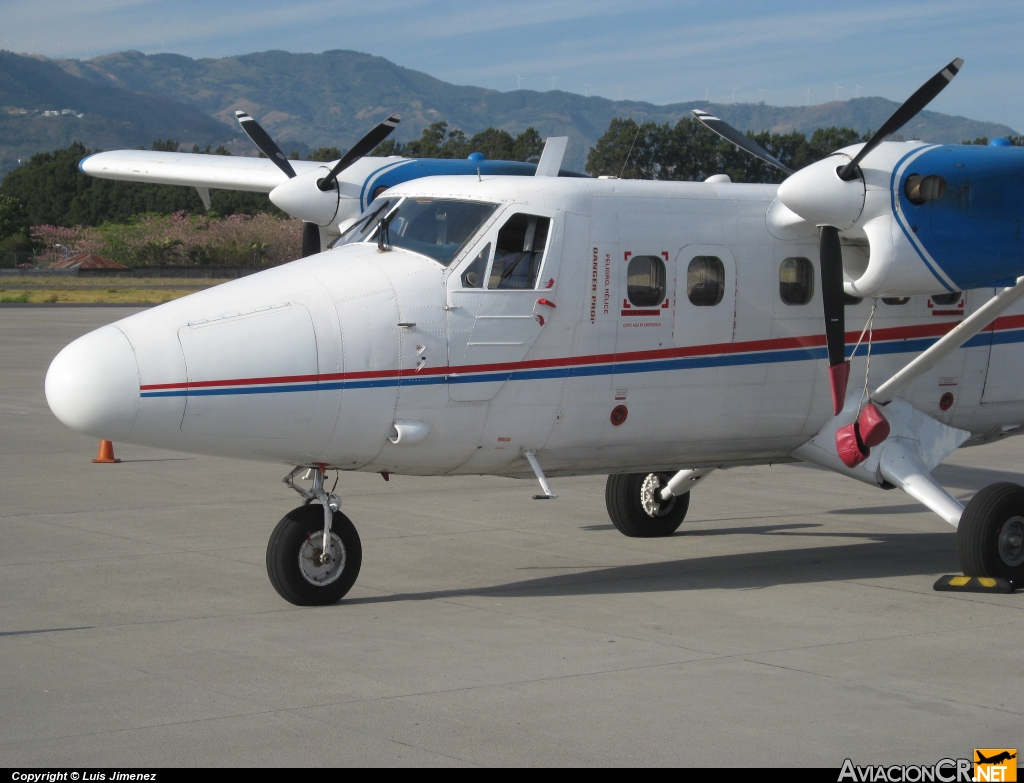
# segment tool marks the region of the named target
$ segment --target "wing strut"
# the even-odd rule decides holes
[[[871,396],[876,403],[883,404],[889,402],[906,386],[920,377],[944,358],[987,327],[1002,313],[1024,296],[1024,276],[1018,278],[1015,285],[1004,289],[954,328],[875,390]]]

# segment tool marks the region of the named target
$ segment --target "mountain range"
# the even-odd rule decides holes
[[[240,134],[233,112],[241,108],[258,119],[286,152],[306,153],[321,146],[348,147],[375,123],[396,110],[404,118],[394,137],[403,141],[418,137],[425,125],[442,120],[470,135],[490,126],[517,134],[532,125],[543,135],[568,135],[571,141],[566,156],[566,167],[582,170],[587,152],[616,116],[629,116],[638,121],[675,122],[697,107],[712,112],[741,129],[812,132],[819,127],[846,126],[862,132],[877,128],[898,106],[885,98],[867,97],[808,106],[779,107],[762,104],[717,104],[701,101],[664,105],[584,96],[559,90],[502,92],[478,87],[453,85],[379,57],[352,51],[336,50],[317,54],[270,51],[216,59],[126,51],[83,60],[52,60],[0,51],[0,174],[16,165],[18,158],[80,140],[89,147],[108,149],[148,145],[157,138],[175,138],[187,147],[223,144],[235,154],[255,154],[252,145]],[[905,137],[952,144],[982,136],[1016,135],[1014,128],[924,110],[900,132]],[[75,110],[74,114],[43,116],[43,111]]]

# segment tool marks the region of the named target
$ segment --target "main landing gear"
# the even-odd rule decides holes
[[[288,513],[277,525],[268,542],[266,561],[270,581],[281,597],[293,604],[303,606],[328,605],[338,602],[349,590],[356,580],[361,566],[361,543],[357,532],[350,520],[340,511],[341,499],[324,489],[324,471],[322,465],[311,468],[296,468],[284,479],[285,483],[305,498],[305,504]],[[312,487],[308,490],[294,483],[297,475],[304,471],[312,481]],[[320,505],[311,505],[313,500],[319,501]]]
[[[661,537],[671,535],[682,524],[688,509],[691,489],[711,473],[713,469],[699,470],[683,470],[674,474],[664,473],[643,473],[610,475],[607,480],[605,496],[608,513],[615,527],[627,537]]]
[[[957,546],[961,569],[965,575],[977,577],[1002,577],[1018,588],[1024,585],[1024,487],[1006,482],[989,485],[978,492],[968,504],[961,517],[957,532]]]

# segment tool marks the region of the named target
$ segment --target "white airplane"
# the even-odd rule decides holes
[[[427,177],[396,184],[378,197],[333,249],[147,310],[87,334],[63,349],[50,365],[45,385],[49,407],[65,425],[97,437],[188,452],[296,465],[285,480],[306,502],[280,520],[267,547],[268,574],[279,595],[298,605],[334,604],[353,586],[361,564],[360,538],[324,479],[329,470],[425,475],[480,474],[538,478],[544,498],[555,498],[548,477],[607,473],[606,504],[614,525],[628,536],[666,536],[684,521],[692,490],[716,468],[804,460],[880,488],[901,488],[955,527],[961,566],[967,575],[1020,581],[1024,571],[1024,487],[1002,483],[984,488],[965,508],[933,479],[930,471],[959,446],[987,443],[1024,431],[1024,309],[1012,309],[1024,293],[1024,259],[1020,237],[1024,149],[882,141],[936,96],[962,65],[957,59],[921,88],[868,143],[846,148],[790,176],[781,186],[736,184],[719,175],[704,183],[484,175]],[[714,117],[701,121],[762,158],[781,166],[767,152]],[[537,173],[558,172],[547,159]]]

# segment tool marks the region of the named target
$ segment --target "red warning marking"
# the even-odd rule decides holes
[[[661,254],[667,263],[668,260],[669,262],[669,255],[668,251],[662,251]]]
[[[624,260],[628,260],[632,253],[631,251],[625,251],[624,256]]]
[[[660,309],[646,309],[644,310],[625,310],[621,311],[621,316],[659,316],[663,314]]]

